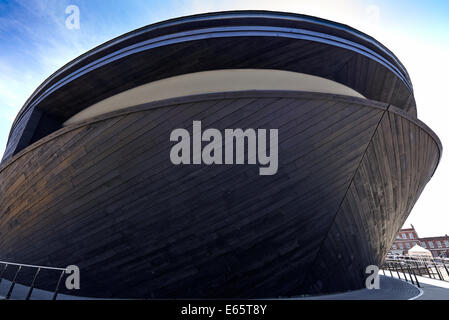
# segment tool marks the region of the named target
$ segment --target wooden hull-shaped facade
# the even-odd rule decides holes
[[[371,100],[319,93],[270,91],[253,91],[198,95],[151,103],[122,110],[60,129],[29,146],[4,163],[0,170],[0,251],[2,260],[32,264],[58,266],[78,265],[81,271],[81,290],[69,293],[83,296],[133,298],[256,298],[341,291],[359,288],[364,286],[366,266],[381,263],[393,240],[438,164],[441,148],[438,138],[421,122],[396,107]],[[170,160],[170,132],[178,127],[191,131],[194,120],[200,120],[204,129],[249,128],[279,129],[279,167],[276,175],[260,176],[257,165],[174,165]],[[42,276],[41,287],[55,285]],[[18,282],[30,281],[19,277]]]

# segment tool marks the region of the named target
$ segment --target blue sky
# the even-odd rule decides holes
[[[444,145],[449,139],[447,92],[447,83],[449,48],[449,1],[401,1],[314,0],[310,1],[296,0],[208,0],[168,0],[164,1],[138,0],[0,0],[0,157],[3,153],[10,128],[15,116],[25,101],[44,80],[64,64],[88,50],[112,38],[145,25],[177,16],[214,11],[244,9],[261,9],[296,12],[313,15],[347,24],[371,35],[388,47],[396,54],[409,71],[414,86],[418,109],[418,116],[439,135]],[[422,237],[449,233],[449,213],[446,199],[449,188],[449,158],[444,154],[440,167],[420,198],[406,224],[413,223]],[[65,27],[66,7],[73,4],[80,8],[80,30],[70,30]]]

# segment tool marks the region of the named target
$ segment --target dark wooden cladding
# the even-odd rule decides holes
[[[367,265],[381,265],[385,256],[398,232],[436,168],[440,155],[439,147],[431,135],[414,123],[393,112],[386,112],[357,170],[338,211],[335,216],[335,220],[322,243],[314,263],[310,265],[311,276],[303,284],[307,291],[317,293],[337,287],[344,291],[358,288],[367,276],[363,272]],[[339,277],[338,274],[359,270],[349,279]],[[330,273],[328,264],[334,264]]]
[[[350,27],[333,22],[308,16],[276,12],[254,11],[235,11],[191,16],[167,21],[144,27],[112,40],[90,51],[71,62],[50,76],[33,94],[27,101],[13,124],[4,159],[6,160],[33,142],[28,139],[29,134],[34,135],[34,130],[45,132],[50,127],[52,132],[60,128],[62,123],[73,115],[102,100],[134,87],[165,78],[196,72],[223,69],[247,68],[272,69],[299,72],[326,78],[348,86],[369,99],[391,104],[416,117],[416,108],[411,81],[404,67],[391,52],[374,39]],[[23,125],[31,112],[35,119],[41,113],[53,120],[35,128]]]
[[[186,97],[134,107],[61,129],[33,144],[3,164],[0,170],[0,251],[2,260],[56,266],[78,265],[82,271],[80,295],[106,297],[163,298],[235,298],[272,297],[360,288],[364,282],[363,273],[367,265],[380,263],[421,192],[437,166],[441,147],[427,128],[386,104],[368,100],[333,95],[295,92],[235,92]],[[203,128],[279,128],[279,172],[272,176],[259,176],[257,165],[204,165],[174,166],[169,160],[170,133],[175,127],[191,130],[192,120],[201,120]]]

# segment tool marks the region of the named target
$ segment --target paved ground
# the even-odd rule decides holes
[[[449,300],[449,281],[443,281],[421,276],[417,276],[418,281],[420,285],[421,294],[414,299],[418,300]],[[397,279],[398,277],[397,272],[392,272],[393,276]],[[404,275],[400,272],[401,279],[404,279]],[[408,282],[410,280],[408,273],[407,276]],[[387,274],[389,273],[387,270]]]
[[[442,281],[418,276],[418,281],[420,282],[421,288],[415,286],[402,280],[397,279],[397,275],[393,278],[388,276],[380,275],[380,289],[371,289],[373,290],[364,289],[336,294],[304,297],[295,297],[290,299],[309,300],[416,300],[449,300],[449,282]],[[17,284],[12,292],[11,299],[24,299],[28,292],[28,288],[22,285]],[[52,298],[52,293],[43,290],[35,289],[30,299],[47,300]],[[11,283],[6,280],[2,280],[0,287],[0,300],[7,295]],[[58,295],[58,300],[84,299],[78,297],[63,295]],[[404,275],[401,274],[401,278],[404,279]]]
[[[403,281],[380,275],[380,289],[362,289],[343,293],[297,298],[303,300],[408,300],[413,298],[420,294],[420,290],[414,286]]]
[[[29,287],[20,284],[16,284],[12,292],[10,299],[17,300],[24,300],[29,292]],[[54,293],[38,289],[34,289],[31,296],[31,300],[51,300]],[[8,292],[11,285],[11,282],[3,278],[0,284],[0,300],[4,299],[7,295]],[[57,297],[58,300],[79,300],[82,298],[60,294]],[[64,285],[63,283],[60,285]]]
[[[380,289],[374,289],[370,290],[366,289],[357,290],[343,293],[308,297],[302,297],[296,299],[309,300],[449,300],[449,282],[442,281],[418,276],[421,288],[411,284],[397,278],[396,274],[394,278],[388,276],[380,275]],[[402,279],[404,279],[404,275],[400,274]]]
[[[423,293],[417,300],[449,300],[449,282],[422,277],[418,277]]]

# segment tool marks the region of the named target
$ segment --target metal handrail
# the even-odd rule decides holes
[[[46,266],[34,265],[24,264],[9,262],[1,261],[0,259],[0,264],[16,265],[17,266],[27,267],[38,268],[52,270],[56,270],[65,271],[66,269],[67,268],[50,267]]]
[[[12,262],[0,261],[0,264],[4,265],[3,269],[0,272],[0,284],[2,283],[3,277],[9,266],[16,266],[18,267],[16,271],[12,280],[5,299],[8,300],[10,299],[16,283],[19,274],[22,268],[31,268],[36,269],[25,300],[29,300],[33,292],[36,280],[42,269],[47,270],[51,270],[60,271],[60,273],[56,287],[53,292],[52,300],[56,300],[62,278],[67,269],[65,268],[52,267],[36,265],[24,264],[16,263]]]
[[[446,264],[449,260],[444,258],[416,257],[398,255],[393,256],[387,256],[383,265],[382,268],[389,271],[393,278],[393,271],[397,274],[398,278],[402,278],[400,274],[404,277],[405,281],[409,281],[420,287],[417,275],[424,277],[428,276],[428,278],[438,279],[444,281],[449,281],[449,270]],[[443,274],[445,270],[447,277]]]

